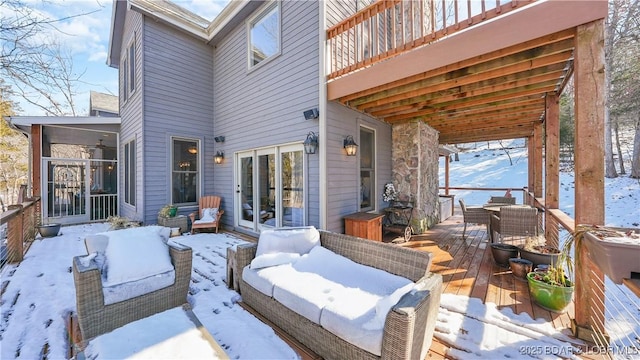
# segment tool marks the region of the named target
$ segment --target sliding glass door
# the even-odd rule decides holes
[[[254,231],[264,228],[300,226],[305,224],[305,186],[303,149],[301,145],[294,145],[259,149],[238,153],[236,159],[237,198],[236,215],[238,225]]]

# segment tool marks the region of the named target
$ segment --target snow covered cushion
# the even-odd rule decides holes
[[[163,229],[169,229],[159,226],[148,226],[118,230],[102,233],[110,238],[105,252],[107,264],[106,279],[104,286],[111,286],[141,279],[173,270],[167,244],[163,240],[164,233]]]
[[[282,265],[269,267],[258,269],[253,269],[248,266],[245,267],[242,272],[242,277],[244,281],[255,289],[268,296],[273,296],[273,289],[276,282],[280,279],[289,279],[296,270],[292,269],[291,264],[284,264]]]
[[[315,227],[311,226],[310,227],[290,228],[263,230],[260,235],[256,252],[256,257],[264,254],[281,253],[296,253],[300,255],[304,255],[312,249],[320,244],[320,237],[319,233]]]
[[[257,269],[267,267],[293,263],[299,259],[300,255],[297,253],[271,253],[269,254],[263,254],[254,258],[251,262],[251,269]]]
[[[202,210],[202,217],[198,220],[194,221],[194,223],[208,223],[215,222],[218,214],[219,210],[218,208],[206,208]]]
[[[375,309],[375,316],[369,321],[364,324],[364,328],[369,330],[382,329],[384,328],[384,325],[387,315],[393,306],[397,304],[402,297],[403,296],[412,290],[415,284],[414,283],[410,283],[393,292],[392,294],[379,299],[376,304]]]

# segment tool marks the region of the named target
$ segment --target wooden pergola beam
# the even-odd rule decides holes
[[[575,114],[575,224],[588,224],[603,225],[605,217],[604,194],[604,111],[605,107],[604,96],[604,19],[577,26],[574,68]],[[604,292],[604,277],[602,271],[590,261],[585,246],[579,246],[576,253],[575,316],[575,333],[580,338],[590,338],[604,334],[604,302],[598,299]]]

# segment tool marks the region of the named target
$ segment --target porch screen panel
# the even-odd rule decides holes
[[[281,201],[283,214],[282,215],[282,225],[288,227],[302,226],[305,224],[304,215],[304,182],[303,159],[303,153],[300,149],[300,151],[281,152],[281,189],[282,197]]]
[[[198,155],[198,140],[177,139],[173,139],[172,174],[172,204],[196,204],[199,197]]]

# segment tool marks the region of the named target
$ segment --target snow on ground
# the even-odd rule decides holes
[[[3,291],[0,300],[0,358],[4,359],[65,358],[67,354],[67,335],[65,320],[69,313],[75,311],[75,297],[71,267],[72,256],[85,254],[83,239],[88,234],[106,231],[107,223],[62,227],[60,237],[35,240],[20,266],[6,265],[0,274]],[[225,282],[226,248],[244,242],[226,234],[199,234],[174,238],[178,242],[192,247],[194,256],[192,278],[188,298],[197,317],[231,357],[240,359],[293,358],[298,356],[273,331],[238,305],[239,294],[227,289]],[[438,319],[436,336],[456,346],[448,354],[454,358],[469,359],[484,357],[524,357],[522,351],[555,350],[557,355],[571,356],[571,349],[563,335],[536,320],[504,310],[498,312],[493,304],[483,304],[478,300],[444,294]],[[460,161],[450,163],[450,186],[483,187],[522,187],[526,185],[527,164],[526,149],[516,142],[505,146],[520,145],[509,152],[514,164],[509,165],[507,156],[500,150],[474,150],[460,154]],[[606,225],[638,228],[640,220],[640,184],[637,180],[622,177],[615,179],[606,179]],[[631,342],[640,337],[640,299],[623,292],[607,279],[607,320],[616,326],[609,331],[614,342]],[[560,206],[562,210],[573,216],[573,174],[562,173]],[[468,204],[482,204],[492,195],[502,195],[502,192],[466,192],[456,192],[456,198],[463,197]],[[538,357],[549,358],[548,353],[529,354]],[[42,354],[42,347],[46,342],[48,354]]]
[[[2,270],[2,282],[9,282],[1,298],[2,320],[0,324],[1,347],[0,359],[28,359],[41,358],[43,344],[48,344],[47,359],[62,359],[66,357],[67,346],[65,320],[69,313],[75,311],[75,297],[71,265],[72,256],[86,254],[83,241],[86,235],[107,230],[106,223],[63,227],[59,236],[35,241],[20,266],[8,265]],[[188,300],[193,308],[193,312],[231,358],[246,359],[278,359],[297,358],[297,354],[268,327],[238,305],[241,296],[226,287],[226,248],[245,242],[227,234],[195,234],[170,239],[193,248],[193,268]],[[548,324],[543,324],[526,316],[513,314],[510,310],[497,311],[494,304],[483,305],[480,301],[454,295],[444,295],[438,320],[436,337],[453,342],[457,347],[450,354],[459,359],[470,359],[493,354],[505,357],[521,354],[523,348],[553,346],[563,353],[573,351],[565,336],[555,330]],[[163,338],[163,329],[147,328],[150,337]],[[89,348],[88,358],[103,359],[95,348]],[[125,338],[134,337],[133,333],[126,335],[128,331],[140,331],[132,327],[123,331]]]

